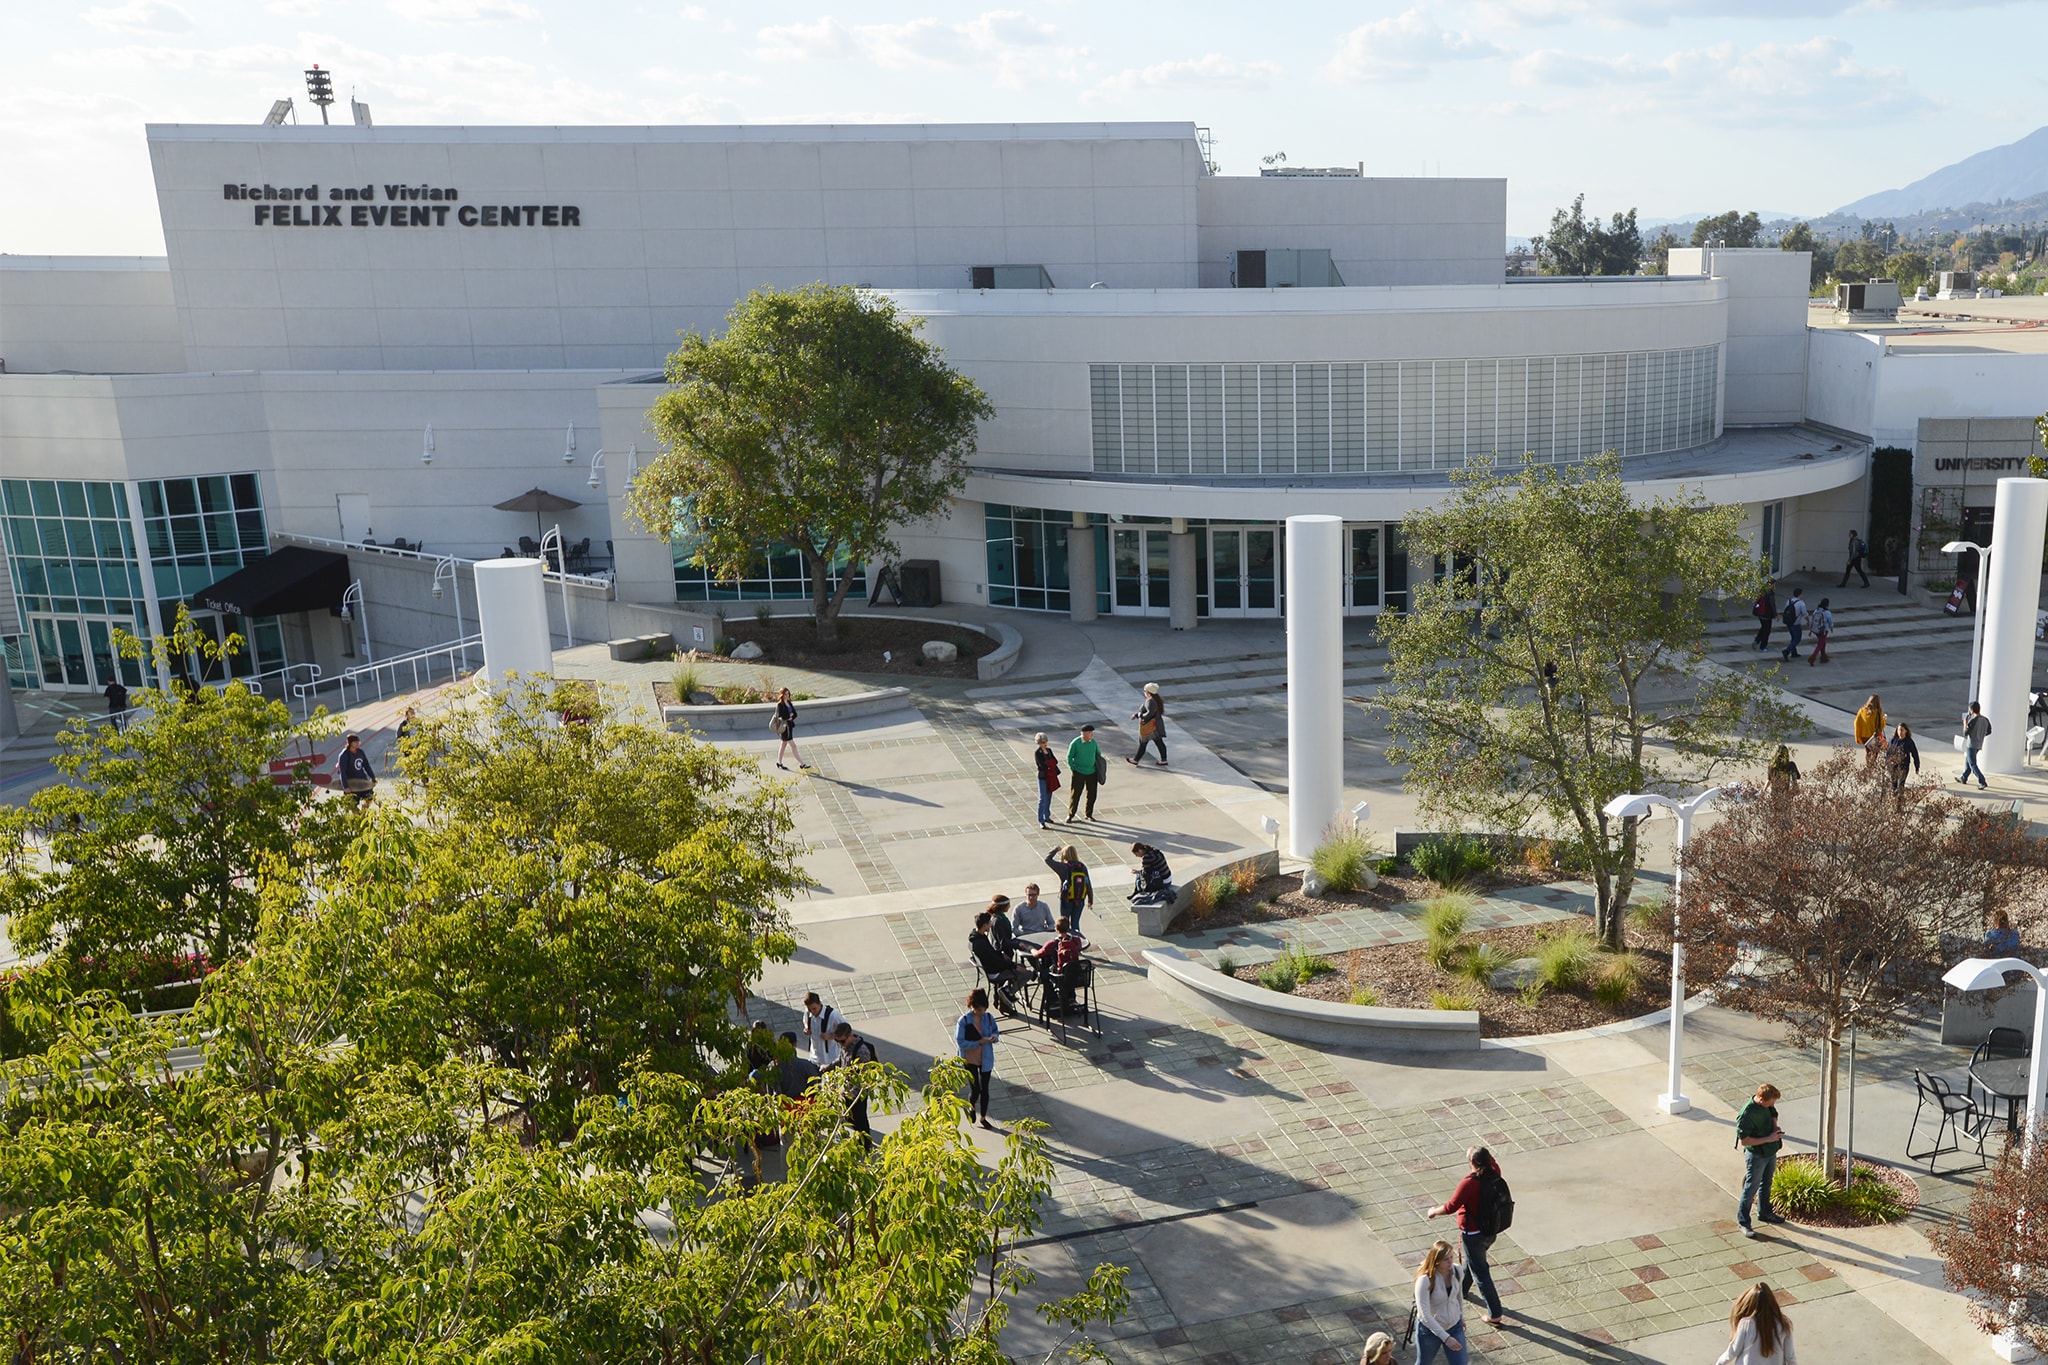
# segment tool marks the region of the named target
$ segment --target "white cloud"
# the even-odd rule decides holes
[[[691,22],[704,22],[710,18],[710,11],[703,6],[691,4],[683,6],[678,13],[680,17]]]
[[[530,20],[538,17],[538,11],[518,0],[390,0],[389,8],[402,17],[433,25],[457,25]]]
[[[1929,108],[1935,103],[1909,85],[1906,71],[1897,67],[1870,67],[1856,60],[1850,44],[1833,36],[1819,36],[1798,44],[1763,43],[1744,48],[1731,43],[1675,52],[1654,61],[1633,56],[1593,57],[1548,48],[1520,57],[1511,68],[1514,83],[1527,87],[1585,91],[1590,100],[1608,102],[1616,113],[1639,112],[1645,107],[1667,109],[1702,121],[1734,126],[1851,125],[1895,118]]]
[[[1705,0],[1546,0],[1479,0],[1474,13],[1488,26],[1538,27],[1575,22],[1592,22],[1612,26],[1660,26],[1675,20],[1824,18],[1847,14],[1867,15],[1877,11],[1932,10],[1946,11],[2002,4],[2008,0]]]
[[[112,31],[164,35],[176,35],[193,32],[197,26],[191,15],[183,8],[166,0],[128,0],[122,4],[88,9],[85,14],[86,21],[97,27]]]
[[[1419,4],[1398,15],[1359,26],[1341,37],[1335,53],[1323,69],[1324,77],[1341,83],[1410,79],[1421,76],[1435,64],[1504,56],[1503,48],[1469,32],[1444,29],[1428,6]]]
[[[859,59],[889,70],[995,68],[998,85],[1014,89],[1031,80],[1072,80],[1086,49],[1062,45],[1059,30],[1018,11],[991,10],[963,23],[928,16],[901,23],[849,26],[828,15],[811,22],[769,26],[758,31],[753,54],[760,60],[774,62]]]
[[[1271,61],[1241,61],[1214,52],[1197,58],[1162,62],[1140,68],[1128,68],[1104,80],[1098,87],[1099,91],[1128,93],[1147,90],[1255,90],[1269,88],[1282,74],[1281,66]]]

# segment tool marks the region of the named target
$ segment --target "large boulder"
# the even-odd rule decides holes
[[[954,644],[944,641],[926,641],[922,647],[922,653],[925,659],[935,662],[948,663],[956,661],[958,657],[958,649]]]
[[[1520,991],[1540,980],[1540,961],[1533,957],[1518,958],[1492,974],[1489,983],[1493,989],[1507,991]]]
[[[750,641],[741,641],[732,650],[730,656],[733,660],[748,661],[761,659],[764,655],[764,650],[758,642]]]

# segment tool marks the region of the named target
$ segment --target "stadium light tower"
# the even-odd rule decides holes
[[[334,101],[334,95],[331,74],[323,70],[316,64],[305,72],[309,100],[320,107],[323,124],[329,123],[328,108]]]

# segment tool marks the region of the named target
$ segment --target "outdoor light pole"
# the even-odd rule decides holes
[[[2034,1030],[2029,1062],[2026,1119],[2021,1135],[2023,1166],[2031,1164],[2036,1144],[2037,1122],[2043,1109],[2044,1063],[2042,1040],[2048,1036],[2048,975],[2032,964],[2016,958],[1987,959],[1974,957],[1960,962],[1943,975],[1944,983],[1962,992],[1972,992],[2002,988],[2009,973],[2021,973],[2035,984]],[[2009,1330],[1993,1338],[1993,1351],[2007,1361],[2035,1359],[2035,1353],[2016,1332]],[[2028,1212],[2023,1208],[2017,1211],[2017,1219],[2024,1220]]]
[[[359,622],[362,636],[365,664],[374,663],[367,620],[367,615],[362,582],[358,579],[352,581],[344,593],[340,608],[340,618],[347,622],[352,616]]]
[[[1723,791],[1721,787],[1712,787],[1683,802],[1652,793],[1625,794],[1612,799],[1603,809],[1609,819],[1642,818],[1658,808],[1672,810],[1678,822],[1674,859],[1674,881],[1672,901],[1671,1010],[1667,1092],[1657,1098],[1661,1112],[1676,1115],[1690,1110],[1690,1099],[1683,1094],[1681,1077],[1685,1004],[1684,953],[1681,931],[1683,870],[1682,861],[1689,838],[1693,817]]]
[[[564,612],[566,648],[574,648],[573,627],[570,617],[569,585],[567,581],[566,554],[563,534],[558,523],[543,536],[540,545],[543,565],[550,547],[554,550],[562,580],[561,587]]]
[[[1941,551],[1946,554],[1959,554],[1970,551],[1976,552],[1979,557],[1974,587],[1973,637],[1968,701],[1980,700],[1980,674],[1985,610],[1992,545],[1958,540],[1944,544]]]
[[[438,600],[442,595],[441,583],[444,579],[449,582],[454,594],[453,598],[456,627],[456,638],[459,643],[464,639],[460,594],[458,562],[454,556],[442,556],[437,560],[432,587],[432,596]],[[462,646],[462,661],[466,667],[466,646]]]

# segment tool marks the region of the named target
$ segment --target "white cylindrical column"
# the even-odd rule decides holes
[[[1096,534],[1088,513],[1077,511],[1072,514],[1072,524],[1066,541],[1071,620],[1081,624],[1098,620]]]
[[[2035,622],[2039,605],[2044,533],[2048,533],[2048,480],[2015,477],[1998,479],[1993,525],[1993,548],[1987,575],[1981,671],[1982,707],[1993,728],[1979,761],[1986,772],[2017,773],[2022,770],[2035,645]]]
[[[552,672],[552,644],[546,608],[542,560],[532,558],[479,561],[474,566],[479,627],[483,636],[485,684],[495,692],[512,673],[546,677]]]
[[[1195,629],[1197,618],[1196,548],[1194,532],[1175,528],[1169,535],[1169,576],[1170,628],[1175,631]],[[1176,518],[1176,527],[1185,525]]]
[[[1309,857],[1338,816],[1343,787],[1342,608],[1343,519],[1333,515],[1301,515],[1286,520],[1287,723],[1289,790],[1288,852],[1297,857]]]

